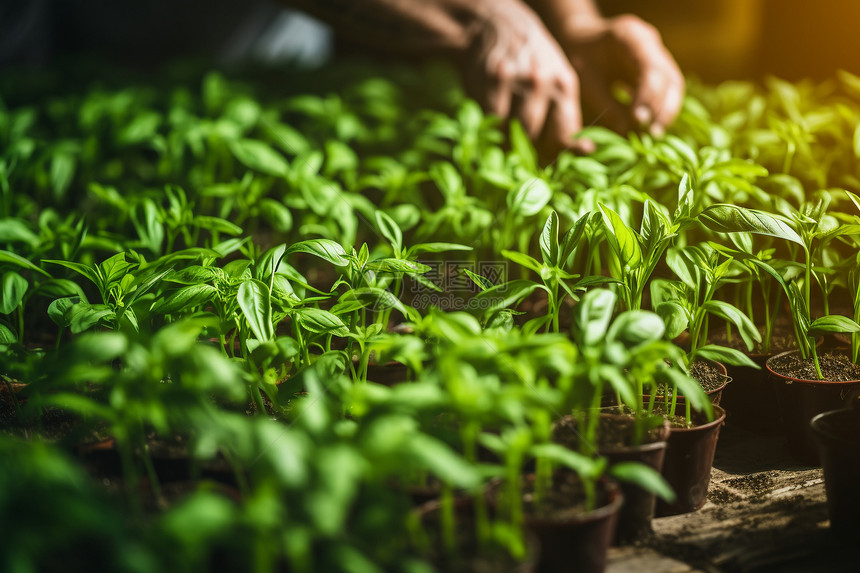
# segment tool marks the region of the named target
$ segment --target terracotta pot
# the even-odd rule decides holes
[[[824,412],[841,408],[847,405],[847,401],[854,391],[860,389],[860,380],[842,382],[823,380],[808,380],[796,378],[774,371],[772,364],[774,360],[782,356],[800,351],[791,351],[776,355],[767,361],[766,367],[774,383],[778,405],[782,421],[782,430],[785,437],[787,446],[792,455],[800,461],[812,465],[820,465],[818,449],[811,433],[809,422],[816,415]]]
[[[672,504],[658,499],[656,512],[658,516],[672,515],[694,511],[702,507],[706,501],[710,479],[710,475],[720,430],[726,416],[724,408],[714,405],[714,421],[708,422],[701,415],[694,413],[693,421],[695,425],[690,428],[670,428],[662,474],[676,493],[677,499]],[[683,408],[682,398],[678,399],[678,407]]]
[[[475,571],[508,571],[512,573],[536,573],[540,552],[540,545],[536,536],[526,532],[526,556],[521,562],[512,557],[504,548],[494,544],[479,549],[476,537],[475,511],[474,500],[469,497],[458,497],[454,501],[455,542],[457,546],[453,552],[445,549],[441,532],[441,514],[442,504],[438,499],[428,502],[416,508],[415,512],[426,538],[422,547],[417,549],[439,572],[468,573]]]
[[[840,534],[860,534],[860,476],[860,399],[853,399],[853,408],[834,410],[816,415],[810,422],[811,432],[818,444],[824,474],[828,513],[832,530]]]
[[[526,514],[525,521],[528,528],[535,533],[540,543],[541,551],[537,571],[541,573],[566,573],[574,571],[578,573],[601,573],[605,570],[607,553],[615,532],[619,511],[623,502],[623,495],[616,483],[603,479],[599,484],[605,500],[604,504],[589,512],[583,513],[577,510],[561,511],[556,515],[548,517]]]

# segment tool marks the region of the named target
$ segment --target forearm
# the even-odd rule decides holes
[[[372,46],[414,53],[457,53],[468,48],[472,40],[473,32],[479,21],[487,0],[280,0],[285,4],[292,5],[313,15],[328,23],[338,32],[355,41]]]

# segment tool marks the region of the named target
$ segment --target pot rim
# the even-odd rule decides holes
[[[606,488],[610,498],[608,502],[589,511],[583,512],[579,510],[571,509],[565,510],[551,517],[537,516],[526,512],[524,516],[525,524],[529,526],[561,526],[573,523],[589,523],[606,519],[619,511],[624,501],[624,497],[619,485],[614,479],[604,476],[598,480],[598,486]],[[527,474],[527,479],[535,474]]]
[[[812,417],[809,423],[813,435],[820,444],[825,439],[842,443],[854,447],[860,446],[860,436],[850,437],[839,433],[835,433],[822,426],[823,419],[839,416],[860,416],[860,413],[856,412],[854,408],[841,408],[822,412]]]
[[[720,425],[725,421],[726,415],[726,410],[718,405],[712,405],[715,415],[714,420],[703,424],[695,425],[689,428],[670,427],[670,433],[684,433],[698,431],[706,431]]]
[[[774,370],[771,366],[771,361],[788,354],[799,353],[799,350],[790,350],[774,355],[765,362],[766,368],[770,374],[782,380],[806,384],[817,385],[843,385],[860,384],[860,379],[844,381],[824,380],[814,380],[801,378],[797,378],[780,373]]]
[[[718,405],[712,405],[714,412],[714,420],[703,424],[698,424],[688,428],[674,427],[670,426],[670,433],[682,431],[684,432],[698,430],[704,428],[709,429],[715,425],[720,424],[725,421],[726,414],[726,410]],[[683,396],[678,396],[678,406],[682,405],[682,401],[685,400]],[[660,400],[661,396],[658,395],[655,399]]]

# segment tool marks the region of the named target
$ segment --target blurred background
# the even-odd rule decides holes
[[[68,51],[109,49],[110,56],[150,64],[168,57],[199,55],[229,63],[249,57],[271,61],[298,59],[310,65],[322,63],[335,49],[346,52],[355,48],[332,41],[332,33],[312,20],[284,10],[273,0],[39,0],[0,0],[0,64],[13,62],[38,63]],[[633,12],[656,26],[684,71],[709,83],[730,79],[758,79],[771,74],[791,81],[807,77],[819,80],[831,77],[838,68],[860,74],[860,41],[856,30],[860,17],[860,0],[695,0],[681,3],[676,0],[596,0],[606,15]]]
[[[685,2],[666,0],[597,0],[605,15],[632,12],[656,26],[685,73],[694,75],[709,83],[730,79],[759,79],[767,75],[773,75],[789,80],[808,78],[820,80],[831,77],[838,68],[860,74],[860,37],[857,30],[860,23],[860,0],[696,0]]]

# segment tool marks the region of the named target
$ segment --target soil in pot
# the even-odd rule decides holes
[[[824,380],[818,380],[812,359],[803,360],[797,351],[782,353],[769,359],[766,366],[774,382],[778,404],[782,420],[782,429],[788,449],[797,460],[812,465],[819,465],[818,449],[811,433],[809,422],[816,414],[844,407],[850,397],[860,386],[860,366],[853,364],[846,351],[832,350],[818,354]]]
[[[464,497],[454,500],[454,529],[453,534],[454,548],[446,547],[442,527],[442,502],[435,500],[424,504],[415,510],[420,529],[414,533],[422,538],[416,540],[417,551],[440,572],[465,573],[495,573],[500,572],[523,573],[535,573],[539,550],[539,544],[534,536],[526,535],[526,558],[517,560],[500,542],[489,540],[479,543],[475,518],[474,499]]]
[[[651,429],[638,445],[633,445],[634,427],[634,420],[632,416],[623,414],[601,413],[598,428],[598,452],[607,458],[610,465],[621,462],[633,461],[645,464],[661,473],[669,432],[669,424],[667,420],[657,427]],[[619,484],[624,500],[620,510],[613,545],[631,544],[648,537],[652,531],[651,523],[655,514],[656,498],[653,494],[632,483],[623,482]],[[556,425],[553,440],[578,452],[577,436],[575,422],[572,417],[564,417]]]
[[[723,391],[731,380],[727,375],[726,367],[722,364],[717,362],[701,360],[697,360],[690,365],[690,374],[701,386],[710,399],[711,403],[715,405],[719,405]],[[666,390],[661,386],[657,392],[657,396],[662,396]]]
[[[554,473],[552,489],[539,505],[534,502],[533,486],[534,474],[527,476],[524,498],[525,524],[538,537],[541,548],[537,571],[541,573],[558,573],[574,571],[581,573],[602,573],[605,569],[608,549],[613,537],[620,508],[623,502],[623,496],[617,485],[604,479],[598,485],[598,497],[595,510],[587,511],[581,482],[575,473],[561,470]]]
[[[832,530],[840,534],[860,534],[860,466],[860,398],[854,398],[852,408],[830,411],[815,416],[810,423],[813,435],[819,446],[820,457],[824,474],[828,513]]]
[[[726,417],[726,411],[718,405],[714,405],[714,420],[709,422],[703,414],[694,411],[692,420],[693,426],[688,428],[684,420],[674,422],[670,430],[663,467],[662,474],[675,492],[677,497],[676,501],[671,503],[661,500],[657,501],[656,516],[672,515],[694,511],[702,507],[706,501],[710,479],[710,475],[720,430]],[[682,412],[684,407],[683,398],[679,398],[678,407]]]

